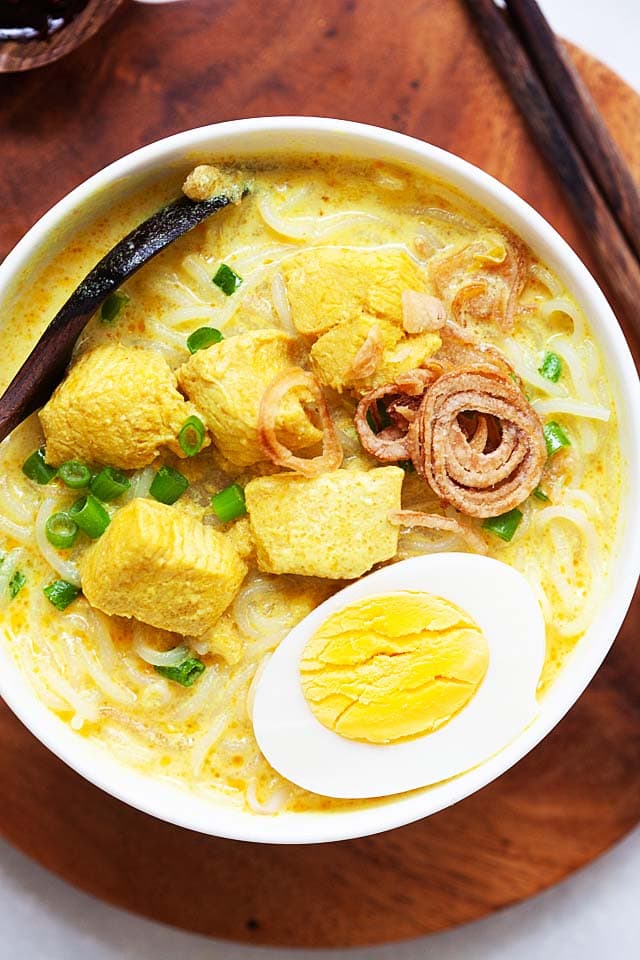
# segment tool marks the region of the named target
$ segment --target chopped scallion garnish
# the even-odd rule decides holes
[[[240,484],[234,483],[215,494],[212,498],[211,504],[216,516],[223,522],[228,522],[238,518],[246,514],[246,507],[244,491]]]
[[[130,482],[126,475],[120,471],[112,467],[107,466],[102,469],[93,478],[90,483],[90,489],[92,494],[100,500],[104,502],[108,502],[116,499],[122,495],[130,486]]]
[[[43,593],[53,606],[61,611],[67,608],[77,597],[81,592],[79,587],[64,580],[60,579],[53,582],[43,589]]]
[[[224,263],[221,264],[213,278],[212,282],[221,289],[226,296],[232,295],[243,282],[242,278],[230,267]]]
[[[199,453],[202,448],[205,437],[205,427],[201,420],[196,416],[192,414],[184,423],[178,435],[178,441],[181,449],[189,458]]]
[[[79,531],[78,525],[66,512],[56,512],[49,517],[46,523],[46,534],[47,538],[52,545],[59,549],[67,549],[72,546],[77,538]]]
[[[110,522],[110,516],[102,504],[97,500],[95,496],[90,493],[85,497],[78,499],[71,507],[69,511],[70,516],[80,529],[93,539],[100,537],[107,528]]]
[[[177,501],[189,486],[189,481],[183,474],[169,466],[164,465],[159,468],[152,482],[149,491],[150,495],[156,500],[165,504],[170,505]]]
[[[124,307],[130,302],[130,298],[124,293],[120,291],[115,291],[106,298],[102,305],[100,313],[100,318],[103,323],[113,323],[116,319]]]
[[[562,361],[559,355],[553,352],[546,352],[538,372],[548,380],[555,383],[559,380],[562,372]]]
[[[515,508],[497,517],[485,519],[482,525],[483,528],[488,530],[496,535],[506,542],[510,542],[522,520],[524,514],[517,508]]]
[[[42,447],[32,453],[25,461],[22,467],[23,473],[31,480],[42,485],[48,484],[57,474],[57,470],[46,463],[45,456],[45,449]]]
[[[91,470],[86,465],[79,461],[75,460],[71,460],[62,464],[58,469],[58,475],[65,485],[73,489],[85,488],[89,485],[91,478]]]
[[[9,594],[11,599],[14,599],[23,588],[27,581],[26,575],[21,570],[16,570],[10,580],[8,586]]]
[[[372,410],[367,411],[366,418],[372,432],[376,434],[393,424],[393,422],[387,410],[384,399],[381,398],[376,401],[376,415],[373,414]]]
[[[542,502],[550,502],[550,498],[540,487],[536,487],[533,491],[532,495],[537,499]]]
[[[187,347],[190,353],[193,354],[202,349],[206,349],[215,344],[221,342],[224,338],[220,330],[212,327],[204,326],[194,331],[187,339]]]
[[[168,679],[178,683],[186,687],[192,686],[198,679],[206,669],[206,665],[198,658],[192,657],[185,660],[177,666],[155,666],[154,668],[159,674]]]
[[[571,445],[571,441],[562,427],[555,421],[550,421],[544,425],[543,430],[547,451],[547,455],[550,457],[558,451],[563,448]]]

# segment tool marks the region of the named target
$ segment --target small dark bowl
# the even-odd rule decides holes
[[[89,0],[87,6],[72,20],[65,26],[47,39],[35,39],[22,42],[8,40],[0,41],[0,73],[19,72],[46,65],[70,52],[94,34],[111,16],[125,0]]]

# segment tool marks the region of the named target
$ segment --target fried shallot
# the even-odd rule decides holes
[[[438,496],[466,515],[485,518],[500,515],[524,501],[538,485],[546,459],[546,447],[540,419],[512,379],[492,367],[458,369],[442,376],[425,392],[418,414],[408,428],[407,443],[410,456],[418,474],[426,480]],[[470,429],[467,421],[471,413],[474,424]]]
[[[416,369],[405,373],[394,382],[369,392],[359,402],[355,416],[355,425],[362,446],[370,454],[383,462],[395,462],[409,458],[407,435],[409,424],[416,414],[427,386],[435,381],[442,371],[441,367],[431,363],[430,368]],[[387,424],[383,427],[379,407],[379,401],[384,401]]]
[[[316,477],[323,473],[338,469],[342,464],[343,452],[336,428],[331,418],[327,404],[318,379],[312,373],[296,367],[287,370],[272,381],[263,394],[260,404],[258,420],[258,433],[260,445],[266,457],[277,465],[290,469],[308,478]],[[308,459],[294,455],[277,437],[277,426],[278,416],[283,398],[292,391],[296,391],[301,404],[312,406],[317,411],[323,435],[322,440],[322,454]]]

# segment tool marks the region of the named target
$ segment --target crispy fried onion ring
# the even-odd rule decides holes
[[[416,470],[430,485],[436,494],[464,514],[483,518],[497,516],[519,505],[538,485],[546,458],[546,448],[540,419],[512,380],[493,368],[483,368],[456,370],[442,376],[426,391],[417,416],[408,429],[408,449]]]
[[[370,330],[366,338],[358,350],[347,374],[347,379],[356,380],[372,376],[382,361],[383,357],[385,344],[379,326],[375,325]]]
[[[410,290],[403,290],[402,295],[402,320],[404,330],[411,335],[424,332],[434,332],[442,328],[446,322],[446,311],[443,301],[431,295]]]
[[[286,371],[272,381],[263,394],[260,405],[258,420],[258,434],[260,445],[266,457],[277,465],[290,469],[308,478],[312,478],[326,472],[338,469],[341,465],[343,457],[342,448],[318,379],[311,373],[296,367]],[[277,419],[283,399],[292,390],[298,391],[300,402],[314,407],[317,411],[323,435],[322,442],[322,455],[308,459],[294,455],[277,437]]]
[[[388,518],[390,523],[397,526],[404,526],[409,528],[420,527],[435,530],[442,530],[457,533],[476,553],[487,554],[487,546],[481,534],[467,523],[458,519],[435,514],[430,514],[419,511],[403,510],[397,510],[390,513]]]
[[[366,394],[359,402],[355,416],[355,424],[361,444],[367,452],[382,462],[395,462],[409,458],[409,452],[407,434],[409,424],[416,416],[426,388],[444,371],[439,364],[432,363],[428,367],[412,370],[399,377],[397,381],[385,385]],[[379,400],[385,400],[386,413],[391,423],[380,429],[382,423],[378,405]],[[370,427],[369,418],[373,419],[377,432]]]

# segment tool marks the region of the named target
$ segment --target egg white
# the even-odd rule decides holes
[[[266,759],[282,775],[304,789],[329,797],[347,799],[382,797],[430,785],[466,772],[506,748],[534,719],[538,711],[536,689],[545,659],[545,627],[539,603],[525,578],[511,567],[495,559],[464,553],[445,553],[412,558],[384,568],[352,584],[317,607],[289,633],[268,662],[256,687],[252,717],[257,742]],[[484,632],[489,646],[488,672],[473,698],[452,720],[434,732],[404,742],[379,745],[348,740],[324,727],[314,716],[303,694],[299,670],[300,658],[308,640],[330,614],[366,597],[397,591],[421,591],[441,596],[467,611]]]

